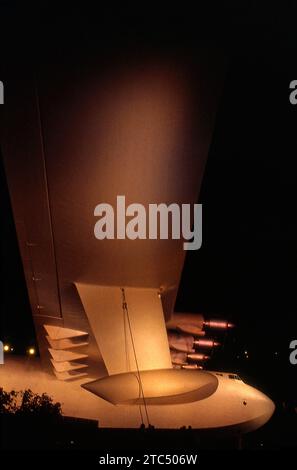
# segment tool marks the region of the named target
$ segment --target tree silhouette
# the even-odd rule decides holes
[[[0,414],[20,416],[21,417],[29,417],[59,419],[62,415],[61,404],[58,402],[55,403],[52,398],[45,393],[41,395],[34,393],[29,389],[17,392],[13,390],[9,392],[4,391],[3,388],[0,388]]]
[[[0,387],[0,414],[15,414],[15,413],[17,409],[17,403],[16,403],[18,392],[13,391],[9,392],[5,392],[2,387],[1,389]]]

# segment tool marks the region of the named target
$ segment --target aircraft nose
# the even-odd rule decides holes
[[[273,401],[267,396],[265,396],[265,399],[263,408],[265,411],[264,410],[263,420],[265,419],[264,423],[263,424],[267,422],[272,416],[275,410],[275,405]]]
[[[269,421],[273,414],[275,410],[275,405],[273,401],[266,395],[257,389],[250,386],[246,385],[245,392],[246,390],[246,398],[243,403],[246,406],[248,414],[248,419],[246,423],[246,432],[255,430],[259,428]]]
[[[255,420],[254,425],[255,423],[255,429],[262,426],[269,421],[269,420],[272,416],[275,410],[275,405],[273,401],[267,396],[264,394],[260,392],[258,392],[258,404],[257,409],[258,407],[257,417]]]

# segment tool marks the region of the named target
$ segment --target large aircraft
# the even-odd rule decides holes
[[[261,392],[245,383],[233,372],[208,371],[201,368],[208,356],[207,350],[217,346],[217,342],[204,333],[212,328],[230,328],[228,322],[206,319],[197,313],[174,313],[174,307],[185,256],[182,239],[173,238],[97,239],[94,235],[95,209],[100,202],[114,206],[119,195],[124,195],[128,204],[165,204],[192,205],[197,202],[213,128],[222,79],[222,61],[210,50],[190,60],[140,58],[127,61],[93,63],[86,66],[70,63],[48,65],[45,71],[39,71],[38,80],[21,79],[23,71],[7,86],[3,117],[2,150],[19,244],[41,359],[24,360],[6,356],[0,371],[3,386],[17,388],[28,386],[34,391],[47,392],[61,402],[65,414],[99,419],[100,425],[108,427],[137,427],[141,424],[165,428],[228,429],[243,432],[254,430],[269,420],[274,410],[274,403]]]

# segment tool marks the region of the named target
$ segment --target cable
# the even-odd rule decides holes
[[[126,315],[124,307],[124,303],[123,305],[123,318],[124,336],[125,345],[126,363],[126,367],[127,371],[129,371],[131,370],[129,354],[128,343],[127,333],[126,320]]]
[[[123,313],[123,317],[124,337],[125,346],[126,362],[126,366],[127,372],[131,370],[129,357],[128,342],[126,327],[126,317],[128,316],[127,309],[127,302],[126,304],[124,289],[122,289],[122,295],[123,301],[122,305]],[[139,404],[139,409],[142,425],[145,425],[144,422],[141,404]],[[139,387],[139,391],[138,398],[140,398],[141,394],[141,388],[139,379],[137,375],[135,375],[136,380],[137,379]],[[131,336],[131,332],[130,330],[130,334]]]
[[[138,397],[140,398],[141,394],[141,385],[139,379],[139,378],[136,374],[135,377],[138,383],[139,389]],[[145,426],[143,416],[141,404],[139,404],[139,410],[142,424]]]
[[[121,288],[122,294],[122,305],[124,316],[124,320],[126,315],[131,338],[131,340],[135,361],[137,372],[139,384],[140,391],[142,395],[145,411],[148,424],[149,427],[151,425],[150,424],[147,407],[143,390],[142,382],[138,364],[135,346],[132,331],[129,314],[128,308],[125,295],[125,291],[124,288]],[[143,418],[142,418],[142,422],[143,422]],[[141,418],[142,414],[141,412]]]

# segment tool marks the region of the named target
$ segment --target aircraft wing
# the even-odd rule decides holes
[[[97,376],[124,370],[135,367],[129,336],[126,358],[120,288],[125,286],[131,319],[131,328],[141,368],[169,367],[170,360],[163,315],[169,319],[173,310],[184,261],[183,239],[111,239],[97,240],[94,235],[94,208],[100,203],[108,203],[115,207],[117,195],[125,195],[127,204],[139,203],[147,208],[149,204],[193,204],[197,201],[211,138],[220,90],[222,65],[216,53],[208,52],[189,65],[183,60],[158,62],[146,57],[142,63],[101,63],[98,58],[87,66],[88,73],[82,73],[83,63],[48,64],[45,70],[40,69],[37,81],[24,69],[14,70],[14,77],[8,77],[2,127],[1,144],[24,271],[41,355],[47,368],[64,380],[86,372],[77,372],[69,360],[52,368],[53,357],[49,350],[55,348],[61,351],[78,350],[81,362],[88,355],[89,374]],[[156,294],[162,290],[162,305]]]

